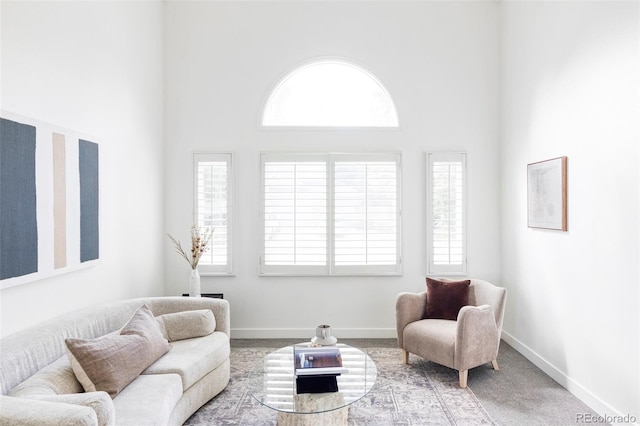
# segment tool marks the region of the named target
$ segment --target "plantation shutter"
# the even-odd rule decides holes
[[[400,263],[398,246],[399,238],[399,168],[400,154],[382,154],[363,157],[354,155],[337,155],[334,164],[334,219],[333,223],[334,245],[334,268],[337,273],[372,273],[399,272]]]
[[[466,273],[466,153],[431,153],[427,155],[428,172],[427,177],[428,199],[428,236],[429,274]]]
[[[397,274],[401,273],[400,249],[400,153],[384,154],[263,154],[261,164],[263,200],[263,251],[260,264],[260,274],[305,275],[344,275]]]
[[[208,249],[202,256],[199,263],[199,269],[201,273],[231,273],[231,246],[230,242],[231,216],[231,182],[230,178],[231,160],[231,154],[194,154],[195,210],[196,222],[202,230],[214,230]]]
[[[275,156],[263,156],[263,165],[264,251],[261,264],[262,272],[269,273],[289,272],[294,273],[326,273],[328,267],[327,256],[327,166],[325,156]]]

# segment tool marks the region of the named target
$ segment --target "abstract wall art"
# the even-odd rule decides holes
[[[540,228],[567,231],[567,157],[560,157],[527,165],[528,207],[528,226],[532,228]]]
[[[99,260],[100,234],[99,145],[92,138],[42,122],[3,111],[0,114],[0,289],[69,272],[95,264]]]

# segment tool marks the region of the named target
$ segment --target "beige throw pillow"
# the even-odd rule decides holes
[[[170,349],[168,341],[163,337],[159,325],[155,320],[151,311],[147,306],[143,305],[137,310],[129,321],[121,330],[119,335],[110,334],[92,340],[76,339],[66,339],[65,342],[72,369],[85,391],[105,391],[113,398],[142,372]]]
[[[161,315],[156,318],[164,335],[170,342],[173,341],[205,336],[214,332],[216,327],[216,321],[212,311],[208,309],[198,310],[186,311]]]

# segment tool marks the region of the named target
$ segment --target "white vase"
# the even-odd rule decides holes
[[[198,269],[192,269],[190,274],[189,281],[189,297],[201,297],[201,292],[200,275]]]
[[[331,325],[319,325],[316,329],[316,335],[311,340],[312,344],[324,346],[336,345],[338,339],[331,335]]]

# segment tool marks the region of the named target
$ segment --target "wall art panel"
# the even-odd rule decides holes
[[[67,246],[66,242],[67,234],[67,229],[66,225],[67,217],[66,213],[67,209],[66,174],[66,144],[64,135],[57,133],[53,133],[53,192],[54,237],[54,268],[57,269],[65,267],[67,263]]]
[[[0,279],[6,279],[26,275],[36,272],[38,268],[38,255],[37,244],[38,238],[36,200],[36,130],[33,126],[2,118],[0,122]]]
[[[98,145],[92,142],[84,140],[79,140],[79,167],[80,189],[80,258],[81,262],[98,259],[99,255],[99,185],[98,166],[99,162]]]

